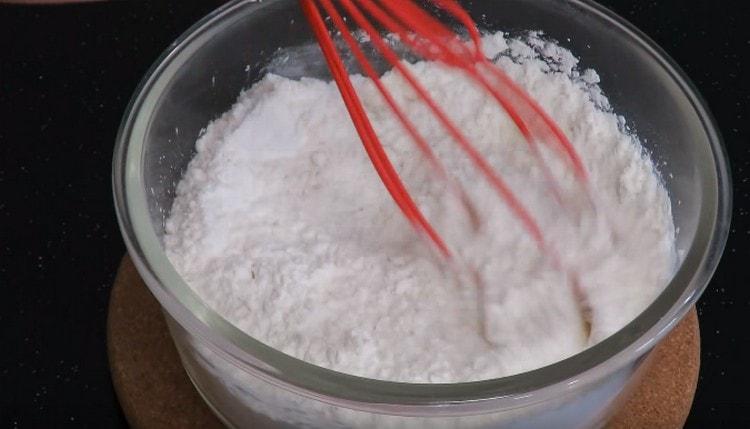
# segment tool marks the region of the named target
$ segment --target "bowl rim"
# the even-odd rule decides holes
[[[559,386],[570,388],[589,385],[623,368],[648,351],[679,322],[706,287],[717,266],[726,243],[730,224],[732,197],[728,158],[716,123],[699,92],[675,62],[647,36],[621,17],[591,0],[564,0],[569,6],[582,9],[613,26],[639,44],[671,77],[691,104],[709,140],[715,178],[707,198],[702,201],[696,234],[674,278],[652,304],[630,323],[600,343],[566,359],[535,370],[500,378],[473,382],[438,384],[393,382],[355,376],[316,366],[280,352],[247,335],[206,306],[171,266],[151,223],[142,176],[143,138],[152,110],[169,72],[176,67],[175,60],[182,54],[186,55],[196,43],[216,33],[243,9],[245,15],[285,0],[234,0],[215,10],[192,26],[167,48],[151,67],[137,87],[126,110],[117,135],[113,159],[113,192],[117,217],[128,252],[143,279],[169,316],[176,320],[187,332],[207,342],[215,352],[257,377],[279,387],[320,401],[361,410],[417,415],[430,407],[432,413],[467,413],[502,404],[514,408],[539,402],[559,393]]]

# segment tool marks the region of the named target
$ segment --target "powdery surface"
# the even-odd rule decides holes
[[[473,231],[464,210],[441,181],[433,177],[415,147],[367,79],[353,78],[383,144],[421,208],[456,253],[459,269],[449,267],[413,232],[383,187],[364,152],[334,84],[314,79],[291,80],[270,74],[243,95],[231,110],[209,125],[197,144],[197,153],[179,185],[164,239],[167,254],[180,274],[211,307],[253,337],[288,354],[331,369],[362,376],[405,382],[458,382],[501,377],[547,365],[570,356],[611,335],[639,314],[660,292],[675,270],[674,232],[668,195],[636,138],[622,131],[622,119],[610,112],[594,71],[578,72],[572,53],[533,34],[523,40],[506,40],[501,33],[486,37],[486,51],[554,117],[584,160],[597,210],[589,209],[569,166],[551,150],[544,153],[554,177],[561,183],[566,203],[562,208],[551,196],[538,164],[512,122],[482,91],[453,71],[424,61],[409,67],[519,195],[561,257],[566,272],[577,272],[591,311],[589,336],[565,272],[554,269],[519,223],[398,76],[389,72],[383,80],[419,127],[453,176],[466,187],[484,222]]]

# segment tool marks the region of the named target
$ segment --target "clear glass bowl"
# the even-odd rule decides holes
[[[123,120],[115,148],[113,177],[116,209],[128,250],[144,280],[161,304],[185,368],[206,401],[229,427],[337,427],[598,427],[604,423],[634,380],[649,351],[674,327],[705,289],[723,250],[729,226],[731,195],[727,160],[715,124],[697,92],[666,54],[644,35],[616,15],[587,0],[513,0],[465,2],[474,17],[482,17],[484,29],[510,31],[541,30],[581,57],[582,68],[595,68],[602,78],[602,87],[614,107],[638,133],[662,171],[672,202],[682,262],[670,285],[639,317],[607,340],[569,359],[524,374],[478,382],[440,385],[394,383],[351,376],[311,365],[268,347],[245,334],[207,307],[178,275],[166,257],[160,240],[178,181],[194,153],[194,145],[202,127],[228,109],[240,92],[256,82],[278,48],[307,44],[313,40],[296,0],[239,1],[229,2],[191,28],[164,53],[139,86]]]

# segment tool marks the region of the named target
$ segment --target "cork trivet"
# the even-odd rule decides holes
[[[170,336],[158,303],[143,283],[127,254],[121,264],[111,293],[108,320],[108,354],[115,389],[127,420],[133,428],[221,428],[222,424],[212,413],[192,385],[183,369]],[[682,427],[690,410],[698,379],[700,345],[697,315],[694,308],[688,315],[656,349],[640,383],[618,413],[608,425],[607,429],[673,429]]]

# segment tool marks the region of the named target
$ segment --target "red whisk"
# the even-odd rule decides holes
[[[545,254],[551,256],[552,262],[559,268],[559,258],[547,244],[538,223],[497,173],[432,98],[426,89],[403,64],[400,57],[383,38],[376,25],[396,35],[405,46],[420,57],[460,70],[490,94],[509,115],[528,144],[530,151],[536,158],[555,198],[561,201],[561,193],[539,151],[538,144],[548,145],[567,159],[581,184],[586,187],[586,173],[580,158],[563,132],[535,101],[518,86],[498,67],[484,56],[480,35],[475,24],[466,11],[454,0],[429,0],[430,4],[446,12],[467,30],[471,40],[469,44],[435,17],[410,0],[300,0],[301,6],[319,44],[366,151],[383,183],[402,212],[415,228],[425,234],[446,258],[450,258],[452,254],[446,243],[423,215],[408,192],[386,154],[355,90],[322,13],[321,8],[341,35],[365,74],[369,77],[419,149],[441,177],[448,178],[444,168],[414,124],[410,121],[381,81],[375,68],[354,36],[343,14],[368,36],[375,49],[405,80],[422,101],[439,120],[442,126],[520,221]],[[465,193],[458,189],[462,198],[466,203]]]

